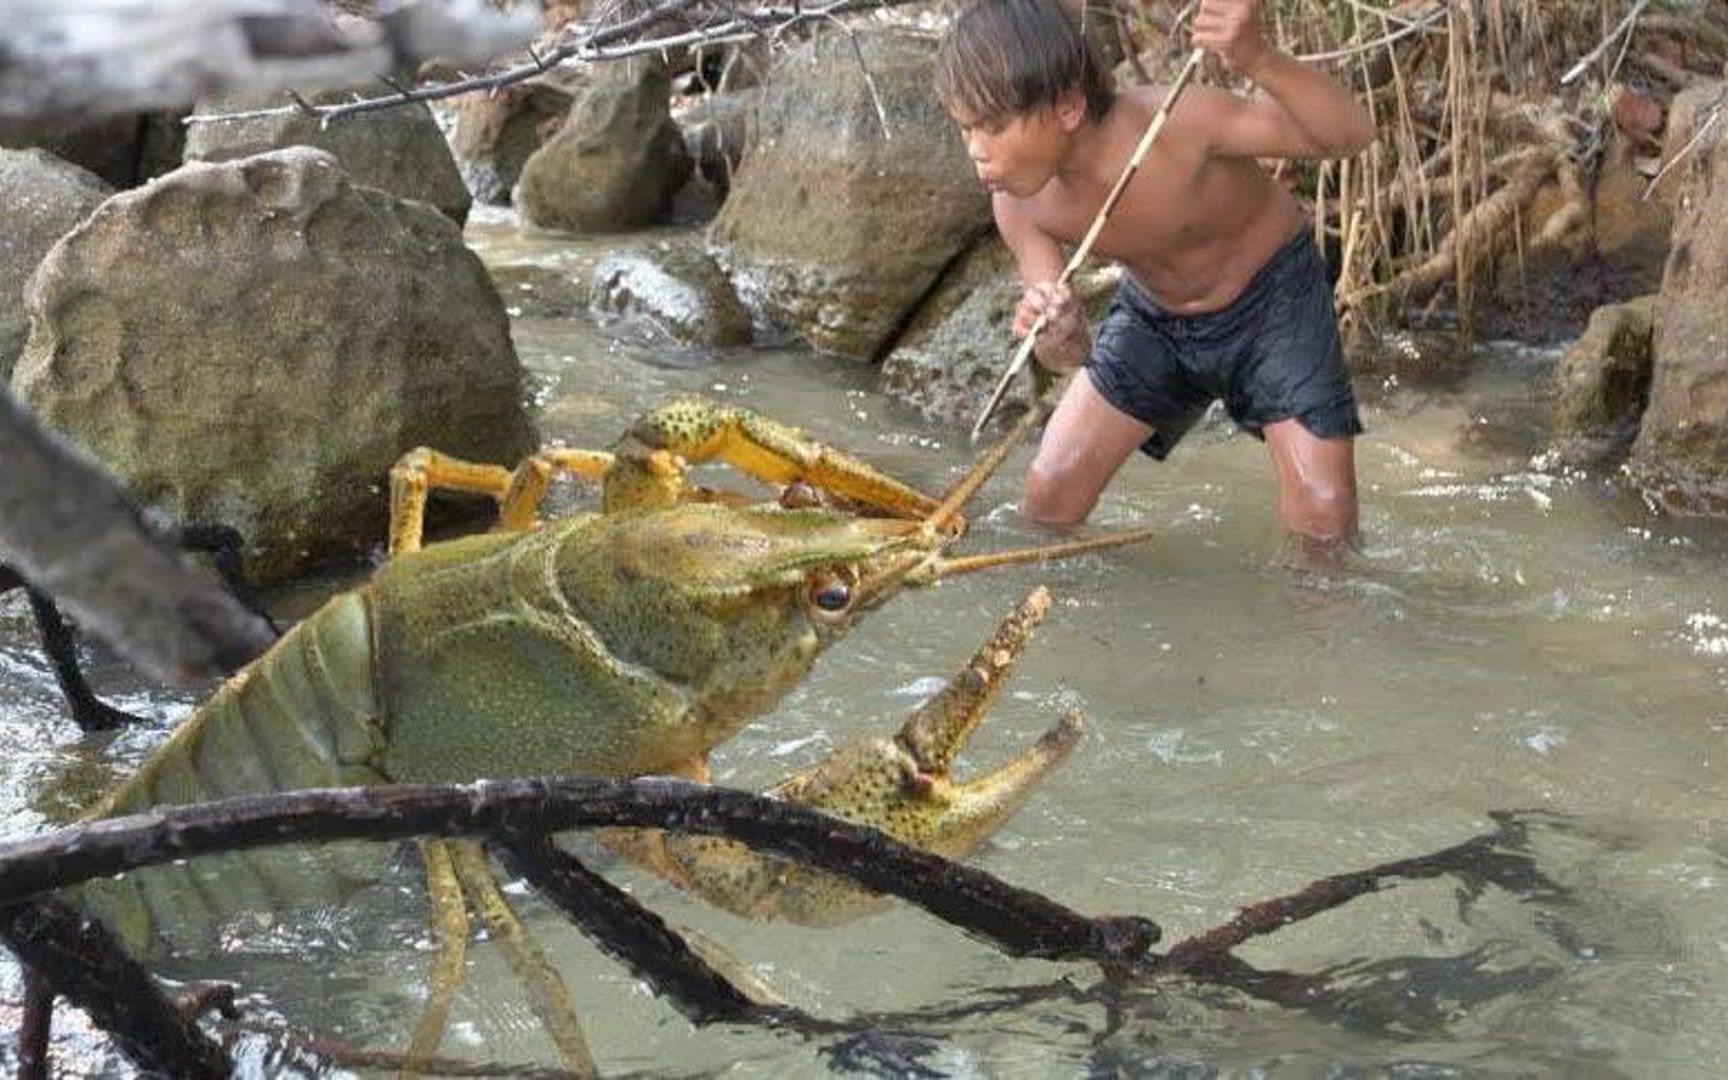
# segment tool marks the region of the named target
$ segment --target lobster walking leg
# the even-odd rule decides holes
[[[938,501],[844,452],[810,438],[805,433],[743,407],[725,406],[696,397],[667,402],[641,417],[621,441],[616,458],[604,477],[604,502],[607,510],[671,504],[687,497],[682,462],[723,461],[764,482],[782,485],[800,481],[893,516],[915,520],[933,511]]]
[[[430,911],[429,916],[436,946],[432,967],[428,974],[428,996],[411,1036],[402,1071],[405,1076],[419,1073],[436,1053],[444,1033],[450,1008],[462,977],[469,924],[449,843],[428,837],[418,844],[426,879]]]
[[[531,934],[524,927],[500,891],[480,843],[470,840],[452,842],[455,869],[463,889],[491,939],[503,950],[509,967],[524,987],[529,1002],[569,1069],[581,1076],[597,1076],[597,1069],[564,981]]]

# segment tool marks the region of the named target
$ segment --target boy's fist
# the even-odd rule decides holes
[[[1065,370],[1083,362],[1089,341],[1081,311],[1071,288],[1063,284],[1044,282],[1026,287],[1019,301],[1013,317],[1012,330],[1016,338],[1025,337],[1041,314],[1046,319],[1034,351],[1045,366],[1057,370]]]
[[[1251,70],[1268,51],[1260,29],[1259,0],[1202,0],[1192,22],[1191,41],[1195,47],[1204,48],[1216,54],[1235,72],[1251,77]]]

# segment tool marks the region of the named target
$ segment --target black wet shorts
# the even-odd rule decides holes
[[[1258,438],[1264,425],[1291,417],[1319,437],[1351,437],[1362,432],[1336,328],[1331,287],[1308,229],[1301,229],[1269,258],[1236,299],[1220,310],[1185,316],[1167,313],[1126,273],[1102,322],[1086,367],[1095,388],[1113,406],[1155,428],[1141,450],[1161,461],[1204,413],[1213,400],[1222,399],[1231,419]]]

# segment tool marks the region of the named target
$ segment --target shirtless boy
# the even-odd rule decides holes
[[[1014,316],[1014,333],[1024,335],[1041,313],[1048,322],[1033,350],[1040,363],[1057,373],[1085,367],[1065,388],[1025,479],[1022,513],[1043,523],[1070,524],[1086,519],[1106,483],[1137,447],[1160,461],[1218,397],[1238,425],[1263,438],[1276,468],[1279,518],[1286,529],[1313,542],[1334,543],[1352,538],[1358,524],[1352,439],[1362,431],[1343,362],[1328,282],[1302,210],[1257,159],[1342,157],[1361,151],[1373,136],[1370,115],[1335,81],[1269,46],[1261,35],[1257,0],[1202,0],[1191,23],[1192,40],[1261,88],[1255,100],[1196,85],[1185,90],[1100,235],[1093,250],[1123,265],[1124,279],[1094,339],[1069,288],[1056,286],[1068,249],[1079,243],[1164,96],[1163,88],[1139,87],[1117,93],[1063,0],[978,0],[958,18],[938,53],[937,90],[992,198],[997,229],[1013,253],[1025,290]]]

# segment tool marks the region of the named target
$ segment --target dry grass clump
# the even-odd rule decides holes
[[[1530,256],[1542,247],[1566,245],[1589,227],[1594,170],[1616,121],[1631,111],[1614,106],[1628,92],[1645,110],[1662,110],[1675,91],[1721,71],[1728,52],[1728,9],[1709,0],[1399,0],[1267,0],[1271,31],[1287,51],[1323,64],[1354,87],[1375,113],[1382,136],[1369,151],[1350,160],[1297,166],[1291,179],[1311,203],[1340,268],[1338,295],[1343,319],[1357,330],[1405,320],[1436,303],[1452,302],[1465,333],[1485,273],[1507,254]],[[1129,42],[1142,71],[1168,72],[1187,49],[1181,27],[1189,6],[1165,1],[1090,0],[1101,35]],[[1628,137],[1648,140],[1653,132],[1634,130]]]

